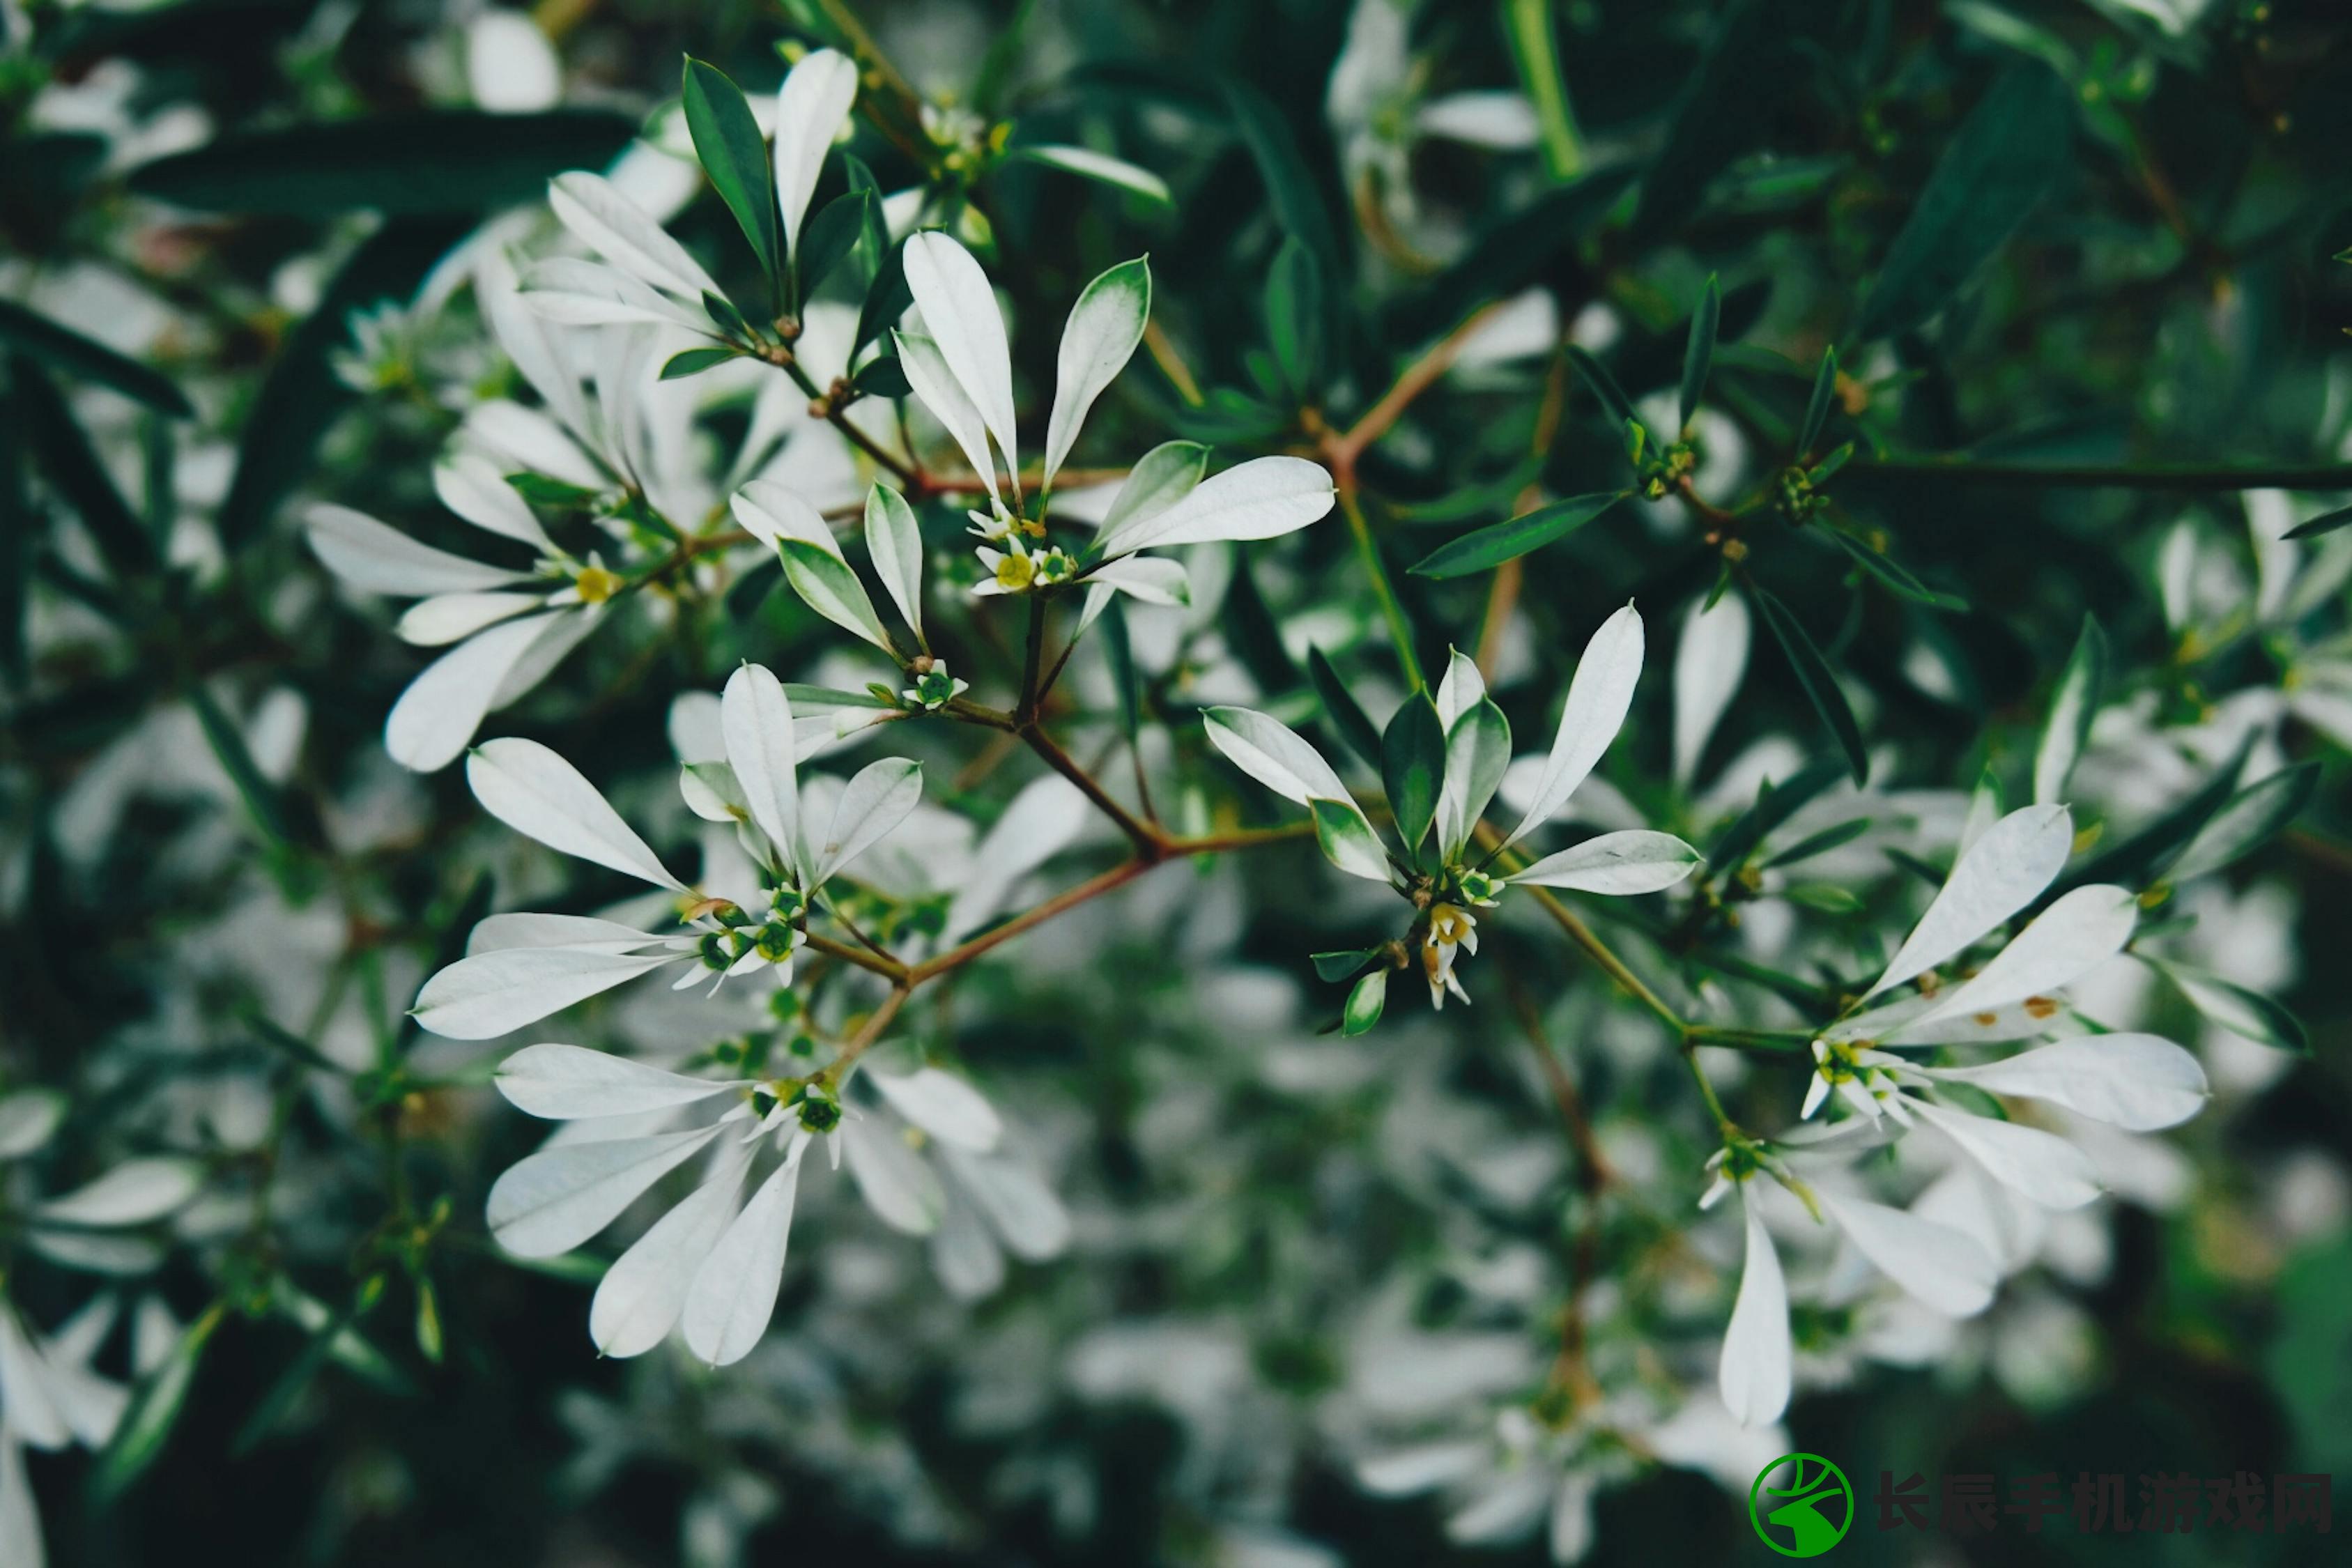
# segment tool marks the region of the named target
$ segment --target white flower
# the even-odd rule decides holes
[[[688,934],[666,936],[593,917],[528,913],[492,915],[472,932],[467,956],[427,980],[413,1010],[423,1027],[457,1039],[492,1038],[667,964],[689,963],[677,986],[774,967],[780,983],[789,983],[792,958],[827,881],[904,820],[920,800],[920,764],[899,757],[871,763],[847,781],[821,838],[802,819],[795,757],[802,748],[787,691],[767,668],[747,664],[731,676],[720,702],[726,762],[688,763],[680,774],[687,805],[707,820],[731,825],[761,872],[763,908],[693,895],[575,768],[546,746],[516,738],[488,742],[468,759],[467,778],[480,805],[509,826],[554,849],[628,874],[679,897]]]

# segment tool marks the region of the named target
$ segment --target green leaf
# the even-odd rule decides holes
[[[911,386],[898,358],[894,355],[883,355],[871,360],[858,371],[852,380],[852,387],[858,395],[898,399],[911,395]]]
[[[323,1054],[309,1042],[280,1026],[256,1008],[246,1015],[246,1022],[261,1043],[307,1068],[348,1077],[350,1070]]]
[[[22,415],[26,447],[49,487],[71,508],[100,551],[118,583],[130,581],[159,569],[161,563],[153,538],[131,508],[54,383],[37,367],[19,354],[9,360],[14,407]]]
[[[1126,161],[1081,147],[1033,145],[1013,149],[1008,157],[1069,174],[1133,195],[1164,209],[1173,207],[1173,196],[1164,181],[1158,174]]]
[[[47,521],[46,510],[35,510],[26,488],[26,423],[13,390],[0,385],[0,668],[20,679],[26,668],[26,614],[31,557]]]
[[[2067,164],[2074,102],[2066,86],[2044,66],[2021,61],[2007,69],[1958,129],[1923,189],[1914,211],[1895,238],[1861,313],[1855,337],[1865,342],[1913,329],[1935,313],[2011,237]]]
[[[1790,62],[1793,49],[1781,19],[1764,5],[1749,0],[1717,9],[1721,21],[1678,94],[1664,144],[1642,177],[1642,189],[1630,228],[1633,240],[1642,247],[1670,231],[1696,208],[1707,185],[1738,156],[1761,138],[1772,102],[1804,74]]]
[[[862,304],[852,353],[860,350],[878,333],[894,326],[912,304],[912,294],[904,274],[904,244],[889,248],[883,258]]]
[[[1319,849],[1335,867],[1349,874],[1367,879],[1392,883],[1389,858],[1361,811],[1349,802],[1315,798],[1308,801]]]
[[[2251,732],[2230,757],[2190,796],[2128,837],[2110,847],[2063,877],[2038,902],[2037,908],[2073,887],[2095,883],[2110,883],[2139,890],[2154,884],[2186,847],[2235,797],[2237,782],[2254,742]]]
[[[866,233],[870,214],[879,208],[872,192],[853,190],[827,203],[803,228],[796,253],[791,258],[797,283],[798,298],[805,302]]]
[[[1753,598],[1788,659],[1808,700],[1840,746],[1857,786],[1866,783],[1868,761],[1856,721],[1825,658],[1795,618],[1775,596],[1759,588],[1751,588]]]
[[[740,356],[735,350],[724,348],[691,348],[674,353],[663,365],[658,379],[664,381],[684,379],[715,368]]]
[[[1713,361],[1721,312],[1721,296],[1717,277],[1710,275],[1700,304],[1695,311],[1687,333],[1679,401],[1680,424],[1686,430],[1698,408]]]
[[[1387,312],[1388,337],[1396,342],[1417,340],[1449,330],[1479,305],[1515,294],[1549,275],[1559,259],[1596,230],[1632,184],[1635,170],[1622,166],[1596,171],[1549,192],[1475,237],[1462,258],[1422,286],[1401,296]]]
[[[1119,704],[1122,729],[1131,745],[1139,738],[1142,710],[1142,695],[1139,673],[1134,660],[1129,630],[1119,595],[1113,594],[1098,617],[1103,627],[1104,644]]]
[[[2225,1030],[2263,1045],[2305,1056],[2311,1054],[2307,1030],[2291,1011],[2270,997],[2204,972],[2171,963],[2150,960],[2205,1018]]]
[[[70,375],[104,385],[160,413],[178,417],[191,416],[194,411],[180,389],[161,373],[10,300],[0,300],[0,342]]]
[[[1868,574],[1900,597],[1945,611],[1964,612],[1969,608],[1967,602],[1957,595],[1929,588],[1886,554],[1835,528],[1824,528],[1820,531]]]
[[[716,190],[736,218],[772,288],[782,278],[778,253],[780,245],[774,186],[766,148],[755,119],[740,89],[718,68],[689,57],[683,70],[682,96],[685,116],[698,159]]]
[[[845,560],[816,544],[803,540],[788,538],[779,541],[778,551],[787,580],[803,600],[821,616],[896,657],[891,640],[879,621],[864,587]]]
[[[1382,947],[1376,945],[1366,949],[1338,951],[1314,953],[1309,956],[1319,979],[1330,984],[1345,981],[1363,969],[1364,965],[1381,955]]]
[[[1263,179],[1276,219],[1284,233],[1304,244],[1320,264],[1327,282],[1343,276],[1342,255],[1322,195],[1290,126],[1276,105],[1254,86],[1230,79],[1223,86],[1230,120]]]
[[[1414,525],[1461,522],[1514,507],[1519,495],[1540,478],[1543,464],[1539,456],[1524,460],[1496,479],[1474,481],[1426,500],[1393,502],[1387,510],[1399,522]]]
[[[343,411],[360,399],[332,369],[331,355],[348,341],[350,314],[388,298],[407,299],[468,226],[467,220],[437,217],[402,219],[386,224],[349,257],[310,316],[289,336],[251,405],[240,436],[236,473],[215,521],[225,546],[233,552],[257,534],[297,485],[319,478],[314,459],[320,442]]]
[[[2050,710],[2037,745],[2032,772],[2032,801],[2038,805],[2062,802],[2069,777],[2085,745],[2103,697],[2106,679],[2107,649],[2105,636],[2095,617],[2086,614],[2072,654],[2053,695]]]
[[[1340,740],[1369,766],[1378,769],[1381,763],[1381,743],[1379,731],[1345,686],[1319,647],[1309,647],[1307,658],[1307,674],[1329,723]]]
[[[1522,87],[1536,113],[1538,143],[1548,175],[1556,182],[1572,179],[1582,171],[1583,153],[1560,63],[1551,0],[1506,0],[1502,11],[1506,37]]]
[[[1861,900],[1849,889],[1831,884],[1798,884],[1786,887],[1781,897],[1802,907],[1831,915],[1844,915],[1855,912],[1864,908]]]
[[[255,824],[268,839],[282,847],[291,844],[291,837],[278,789],[264,776],[252,757],[240,731],[201,683],[190,685],[187,696],[211,748],[236,789]]]
[[[1566,351],[1570,361],[1609,414],[1612,424],[1617,426],[1639,423],[1630,400],[1609,371],[1583,346],[1570,344]]]
[[[1776,785],[1769,780],[1760,787],[1756,801],[1718,837],[1705,856],[1712,870],[1727,874],[1738,870],[1768,836],[1838,781],[1846,771],[1840,758],[1825,756],[1809,762],[1787,780]]]
[[[1580,496],[1552,502],[1503,522],[1467,533],[1437,549],[1408,569],[1411,574],[1439,579],[1456,577],[1487,570],[1555,542],[1602,514],[1632,492],[1621,490]]]
[[[1811,388],[1796,447],[1796,455],[1801,461],[1813,451],[1828,418],[1836,387],[1838,366],[1834,346],[1825,348]]]
[[[1840,847],[1860,837],[1872,826],[1870,818],[1857,818],[1815,832],[1764,861],[1765,868],[1779,868],[1798,863]]]
[[[1233,574],[1225,599],[1225,628],[1236,656],[1263,692],[1270,696],[1292,689],[1298,682],[1299,673],[1286,649],[1277,623],[1258,589],[1247,549],[1234,545]]]
[[[1364,975],[1352,988],[1344,1008],[1342,1032],[1349,1037],[1362,1036],[1378,1023],[1383,1010],[1391,969],[1384,966]]]
[[[1383,784],[1400,838],[1409,855],[1416,854],[1434,818],[1445,768],[1447,735],[1433,701],[1424,690],[1408,697],[1389,722],[1381,740],[1381,763]]]
[[[1315,396],[1319,391],[1326,306],[1320,268],[1313,253],[1296,237],[1286,238],[1267,277],[1265,309],[1271,345],[1289,391],[1303,396]]]
[[[2352,524],[2352,505],[2320,514],[2293,527],[2282,536],[2288,540],[2302,540],[2331,532]]]
[[[196,210],[308,217],[370,208],[392,216],[466,214],[543,199],[548,178],[565,170],[606,167],[637,132],[634,118],[604,110],[561,109],[524,115],[448,109],[374,116],[229,134],[194,150],[164,157],[131,172],[128,184],[141,195]]]
[[[376,1274],[361,1284],[352,1305],[311,1331],[303,1350],[274,1382],[234,1436],[229,1448],[230,1458],[240,1458],[251,1452],[273,1430],[331,1357],[336,1339],[372,1307],[383,1290],[383,1277]]]
[[[186,1327],[164,1361],[136,1388],[109,1442],[95,1461],[89,1482],[91,1497],[103,1506],[121,1497],[141,1478],[161,1454],[181,1415],[205,1347],[226,1316],[226,1306],[216,1302]]]
[[[2322,779],[2318,762],[2304,762],[2278,771],[2237,792],[2196,834],[2165,872],[2167,881],[2176,884],[2224,868],[2279,834],[2310,805]]]

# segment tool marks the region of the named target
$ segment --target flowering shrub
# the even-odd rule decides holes
[[[0,668],[7,696],[0,1129],[0,1563],[145,1561],[193,1529],[250,1561],[1024,1561],[1722,1560],[1743,1542],[1759,1468],[1798,1448],[1895,1474],[2016,1452],[2037,1468],[2322,1472],[2343,1455],[2347,1117],[2334,944],[2352,705],[2352,447],[2343,143],[2352,21],[2253,5],[1344,5],[1080,8],[790,0],[776,15],[481,9],[4,8]],[[226,1520],[215,1498],[267,1485],[287,1506]]]

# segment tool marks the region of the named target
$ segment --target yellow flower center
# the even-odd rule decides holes
[[[623,586],[622,579],[615,574],[599,565],[590,565],[583,570],[575,579],[574,586],[583,604],[592,605],[603,604],[612,598]]]
[[[1035,576],[1034,559],[1022,553],[1007,553],[999,562],[995,570],[996,582],[1009,591],[1020,591],[1028,588]]]

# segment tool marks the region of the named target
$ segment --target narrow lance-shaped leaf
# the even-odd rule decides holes
[[[715,67],[689,58],[683,69],[682,100],[689,132],[704,171],[742,230],[772,287],[780,278],[776,207],[767,151],[754,116],[740,88]]]
[[[835,49],[819,49],[807,54],[790,69],[779,89],[775,127],[774,173],[776,203],[784,241],[804,290],[815,285],[800,256],[803,221],[834,139],[850,112],[859,86],[856,62]]]
[[[1383,1010],[1391,970],[1385,964],[1362,976],[1352,987],[1344,1007],[1342,1031],[1345,1036],[1354,1037],[1365,1034],[1376,1025]]]
[[[904,247],[905,277],[928,333],[964,395],[969,398],[1003,457],[1007,472],[1018,474],[1017,447],[1009,349],[1003,319],[992,287],[978,261],[954,238],[940,231],[927,231],[911,236]]]
[[[1487,570],[1556,542],[1602,514],[1632,492],[1621,490],[1578,496],[1543,505],[1504,522],[1471,531],[1437,549],[1408,569],[1411,574],[1439,579],[1456,577]]]
[[[1697,410],[1712,364],[1721,312],[1721,295],[1717,279],[1711,274],[1700,302],[1692,318],[1687,335],[1679,398],[1679,413],[1681,425],[1687,429]]]
[[[43,362],[72,376],[104,385],[152,409],[175,417],[189,417],[194,411],[178,386],[159,372],[11,300],[0,300],[0,343]]]
[[[1609,415],[1612,427],[1622,428],[1629,423],[1638,423],[1631,401],[1612,374],[1590,352],[1580,345],[1571,344],[1566,351],[1570,363]]]
[[[1867,781],[1867,758],[1858,724],[1824,657],[1789,611],[1769,593],[1759,588],[1751,591],[1754,600],[1790,664],[1806,696],[1845,755],[1851,773],[1858,785]]]
[[[291,842],[279,790],[262,773],[246,743],[242,731],[200,682],[189,688],[189,700],[209,745],[238,793],[255,824],[268,839],[283,847]]]
[[[869,215],[879,205],[871,191],[852,191],[835,198],[820,210],[796,242],[792,263],[799,296],[804,302],[854,249],[866,231]]]
[[[1446,768],[1447,735],[1433,703],[1425,692],[1410,695],[1392,717],[1381,739],[1381,769],[1383,784],[1399,836],[1409,856],[1416,856],[1434,817]]]
[[[818,614],[895,657],[897,653],[864,588],[844,559],[816,544],[795,539],[783,539],[777,543],[787,580],[797,594]]]
[[[2107,655],[2105,637],[2095,617],[2086,615],[2072,654],[2057,685],[2037,747],[2033,767],[2033,800],[2038,803],[2058,802],[2065,794],[2068,780],[2087,742],[2105,687]]]
[[[1548,175],[1555,182],[1573,179],[1583,170],[1584,157],[1559,58],[1551,0],[1507,0],[1503,12],[1506,37],[1521,85],[1536,112],[1538,143]]]
[[[2321,764],[2315,761],[2298,763],[2268,775],[2240,791],[2201,827],[2165,873],[2168,880],[2177,884],[2222,868],[2264,843],[2293,822],[2311,802],[2321,781]]]
[[[1312,395],[1319,386],[1326,307],[1320,268],[1312,251],[1295,237],[1286,240],[1266,277],[1265,309],[1271,346],[1288,389],[1302,395]]]
[[[864,523],[868,552],[887,592],[919,643],[923,638],[921,591],[924,563],[924,547],[919,521],[911,506],[898,492],[877,480],[867,493]]]
[[[1173,205],[1172,194],[1160,175],[1129,162],[1081,147],[1055,145],[1033,145],[1012,149],[1010,158],[1038,163],[1129,192],[1163,207]]]
[[[1838,378],[1838,365],[1834,346],[1825,348],[1809,398],[1795,450],[1801,462],[1815,450],[1830,413]]]
[[[1307,674],[1332,729],[1339,738],[1367,764],[1377,769],[1381,763],[1381,733],[1351,694],[1319,647],[1310,647],[1307,657]]]
[[[1151,280],[1146,258],[1115,266],[1093,279],[1080,295],[1066,324],[1057,356],[1056,393],[1050,417],[1041,489],[1047,490],[1072,447],[1095,401],[1126,364],[1142,337],[1150,311]]]
[[[159,1458],[181,1415],[205,1350],[226,1316],[226,1306],[218,1302],[208,1308],[183,1331],[165,1360],[140,1384],[94,1468],[90,1481],[92,1495],[103,1503],[122,1496]]]
[[[1319,847],[1335,867],[1349,875],[1375,881],[1388,882],[1391,879],[1387,857],[1367,819],[1350,801],[1317,798],[1307,803],[1313,816]]]

